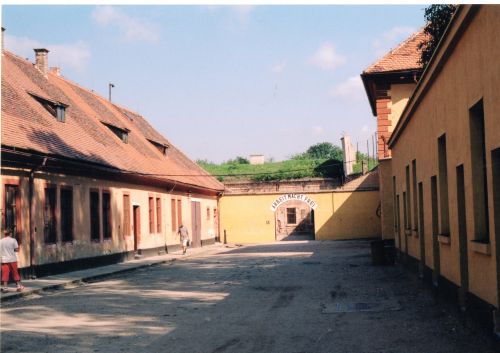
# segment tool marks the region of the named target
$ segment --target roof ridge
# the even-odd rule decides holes
[[[387,52],[381,57],[375,60],[364,70],[363,69],[363,73],[368,73],[373,69],[379,64],[392,55],[393,55],[406,46],[413,40],[418,36],[424,34],[424,26],[421,27],[421,28],[413,33],[407,38],[401,42],[395,47],[391,49]]]

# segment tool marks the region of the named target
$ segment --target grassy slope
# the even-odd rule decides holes
[[[292,179],[316,177],[321,176],[314,171],[315,167],[327,161],[326,159],[292,159],[287,161],[265,163],[261,165],[256,165],[232,163],[228,163],[216,164],[204,161],[197,161],[199,165],[211,174],[215,176],[222,181],[248,180],[259,181],[281,180]],[[361,162],[354,165],[354,173],[361,171]],[[375,162],[370,159],[370,170],[375,166]]]

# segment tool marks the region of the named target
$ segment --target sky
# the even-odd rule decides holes
[[[367,142],[376,130],[376,120],[372,114],[360,77],[363,70],[424,25],[423,11],[424,5],[362,5],[270,6],[160,5],[136,6],[104,5],[100,6],[66,5],[2,5],[2,26],[6,28],[4,48],[34,62],[33,47],[49,49],[49,66],[59,66],[63,76],[108,98],[108,84],[113,82],[112,100],[141,114],[162,134],[193,160],[201,159],[219,163],[238,156],[247,157],[252,154],[263,154],[267,159],[284,160],[318,142],[330,142],[340,146],[340,139],[345,132],[365,152]]]

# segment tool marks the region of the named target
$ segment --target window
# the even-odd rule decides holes
[[[483,101],[481,100],[469,110],[470,130],[470,139],[471,157],[472,177],[473,205],[475,240],[489,242],[489,220],[486,162],[485,129],[484,126],[484,116]]]
[[[405,212],[405,229],[411,229],[411,205],[410,194],[411,196],[410,187],[410,171],[409,166],[406,166],[406,202],[404,206]],[[403,198],[405,198],[405,196],[403,193]]]
[[[61,237],[63,242],[69,242],[73,241],[73,190],[70,188],[61,188],[60,195],[60,205],[61,211],[60,215],[61,219]]]
[[[65,104],[60,102],[54,101],[50,99],[41,97],[31,92],[27,92],[36,100],[52,115],[60,122],[65,122],[65,110],[69,106]]]
[[[124,194],[123,197],[123,232],[124,236],[130,236],[131,234],[131,229],[130,214],[131,210],[130,197],[128,194]]]
[[[110,239],[112,236],[112,228],[111,205],[111,196],[110,192],[106,191],[102,191],[102,208],[103,230],[103,238],[106,239]]]
[[[416,160],[412,160],[412,172],[413,202],[413,230],[418,230],[418,215],[417,210],[418,212],[417,203],[417,177],[416,164]]]
[[[153,197],[149,197],[149,233],[151,234],[155,233],[154,220],[154,199]]]
[[[99,191],[90,191],[90,212],[91,240],[96,241],[100,241],[100,225],[99,202]]]
[[[177,223],[179,227],[182,223],[182,205],[181,200],[177,200]]]
[[[401,222],[400,215],[400,196],[398,193],[396,196],[396,224],[397,222],[396,229],[397,227],[398,245],[399,249],[402,249],[401,232],[401,227],[400,220]]]
[[[127,143],[128,143],[128,134],[131,131],[125,128],[120,128],[115,126],[108,123],[102,122],[105,126],[109,128],[122,142]]]
[[[439,195],[440,217],[440,235],[444,235],[449,236],[449,216],[448,193],[447,161],[446,140],[445,133],[442,136],[438,138],[438,161],[439,183]]]
[[[168,154],[167,153],[168,145],[163,144],[152,140],[147,140],[156,148],[164,155]]]
[[[207,221],[210,220],[210,207],[207,207],[206,210],[206,217]]]
[[[57,239],[56,234],[56,219],[55,215],[56,201],[56,187],[46,187],[45,190],[44,215],[44,241],[49,244],[56,243]]]
[[[457,197],[457,212],[459,244],[465,243],[467,238],[466,212],[465,192],[464,169],[463,165],[456,166],[456,175]]]
[[[405,227],[405,229],[409,229],[408,222],[407,204],[407,196],[406,192],[403,192],[403,219]]]
[[[20,243],[21,237],[21,228],[20,205],[20,198],[19,189],[18,185],[5,185],[5,213],[4,224],[5,230],[12,232],[12,234]]]
[[[287,224],[296,224],[296,208],[287,208]]]
[[[156,221],[157,233],[161,233],[161,224],[162,226],[161,217],[162,213],[161,212],[161,200],[160,198],[156,198]]]
[[[175,232],[177,231],[176,218],[176,201],[175,199],[171,199],[171,221],[172,225],[171,229],[174,233]]]
[[[57,121],[61,122],[65,122],[65,107],[60,105],[58,106],[56,106],[56,117]]]
[[[433,236],[437,236],[439,231],[438,226],[438,205],[437,184],[437,177],[432,175],[431,180],[431,200],[432,222],[432,228]]]
[[[396,176],[393,176],[393,181],[392,179],[393,187],[393,200],[394,220],[393,218],[394,226],[394,230],[397,231],[398,229],[397,215],[396,210],[397,210],[396,203],[397,202],[396,197]]]
[[[493,191],[494,221],[495,232],[497,236],[500,235],[500,148],[491,151],[492,175],[493,187]],[[498,260],[498,254],[497,257]]]

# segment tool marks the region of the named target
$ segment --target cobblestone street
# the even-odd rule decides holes
[[[50,291],[3,303],[1,310],[1,352],[302,352],[350,352],[354,353],[397,352],[470,352],[479,353],[496,352],[492,341],[484,332],[461,321],[453,310],[435,302],[429,290],[416,278],[399,267],[372,267],[368,241],[350,241],[326,242],[301,241],[253,246],[214,247],[204,254],[107,278],[101,281],[61,290]]]

